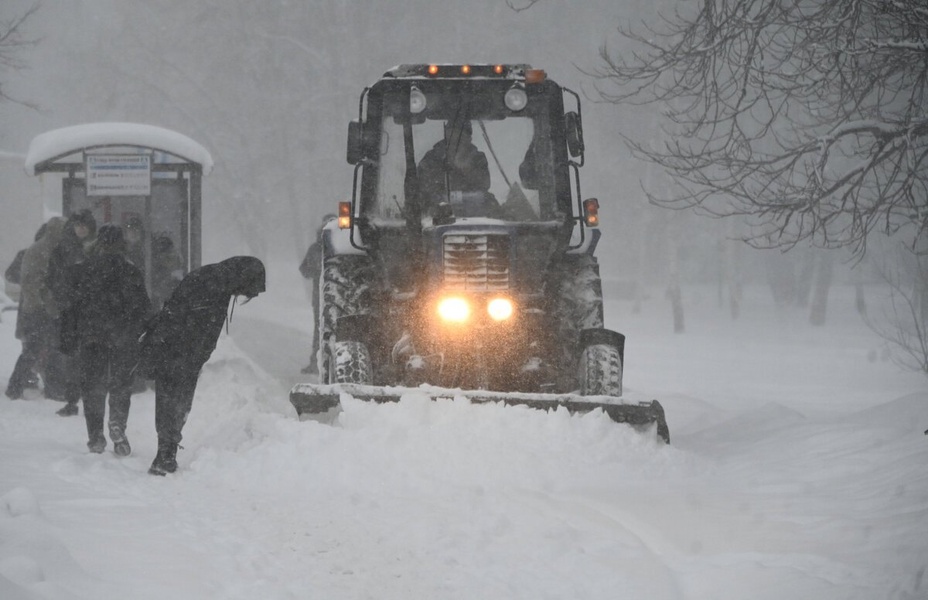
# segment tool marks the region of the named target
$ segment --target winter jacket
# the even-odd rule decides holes
[[[265,290],[265,267],[259,259],[247,256],[236,256],[217,263],[203,266],[189,273],[178,285],[159,313],[149,323],[142,340],[139,375],[157,378],[169,373],[184,372],[198,372],[213,352],[225,321],[230,299],[239,295],[252,298]]]
[[[317,279],[320,273],[322,258],[322,244],[317,241],[310,245],[299,267],[299,271],[304,278],[311,280]]]
[[[71,303],[66,311],[62,326],[62,343],[67,351],[86,344],[96,343],[117,347],[135,344],[143,330],[151,310],[151,305],[140,270],[118,252],[108,252],[93,256],[84,262],[71,267],[68,272],[72,292]]]
[[[473,144],[461,141],[452,157],[447,157],[447,141],[441,140],[424,155],[418,166],[421,195],[429,202],[442,202],[447,196],[448,189],[469,192],[487,192],[490,187],[490,177],[487,159]],[[446,172],[448,177],[447,190],[445,177]]]
[[[66,219],[59,217],[53,217],[48,221],[45,234],[30,246],[23,258],[21,278],[20,312],[43,312],[51,318],[58,318],[58,307],[47,285],[47,277],[49,261],[53,250],[61,240]]]
[[[66,224],[60,242],[52,250],[49,260],[46,278],[46,284],[60,311],[64,309],[71,300],[70,296],[72,292],[69,285],[68,276],[68,270],[73,266],[84,261],[87,256],[84,243],[74,232],[71,219]]]
[[[22,266],[23,258],[28,248],[18,251],[13,260],[4,273],[4,277],[6,281],[17,285],[21,284]],[[37,231],[34,236],[33,242],[38,241],[44,234],[47,226],[44,222]]]
[[[4,277],[7,282],[19,285],[21,281],[22,261],[27,249],[23,249],[18,251],[13,260],[4,273]]]

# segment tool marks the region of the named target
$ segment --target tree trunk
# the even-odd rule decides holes
[[[828,297],[829,290],[832,283],[834,270],[832,252],[826,251],[819,254],[818,261],[818,268],[815,277],[814,286],[810,316],[810,323],[815,326],[821,326],[825,324],[826,320]]]
[[[741,272],[739,261],[740,256],[735,245],[741,243],[736,241],[735,231],[736,223],[732,219],[728,219],[726,239],[723,240],[725,277],[727,286],[730,313],[733,320],[737,319],[740,315],[740,304],[742,297]]]
[[[668,237],[669,265],[669,284],[667,292],[667,296],[671,303],[673,319],[673,323],[674,333],[683,333],[685,329],[682,293],[680,285],[679,266],[679,248],[677,242],[676,229],[675,225],[672,221],[667,229]]]

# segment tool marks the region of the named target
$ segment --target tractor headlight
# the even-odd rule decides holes
[[[413,114],[418,114],[425,110],[427,103],[426,95],[417,87],[413,86],[410,90],[410,112]]]
[[[507,298],[494,298],[487,304],[487,311],[490,317],[495,321],[503,321],[511,318],[514,312],[514,307],[512,301]]]
[[[439,317],[444,321],[454,323],[461,323],[465,322],[470,318],[471,308],[467,300],[460,297],[448,297],[440,300],[437,307]]]
[[[527,95],[524,89],[520,87],[514,86],[507,91],[504,96],[504,103],[509,110],[516,112],[523,110],[527,104]]]

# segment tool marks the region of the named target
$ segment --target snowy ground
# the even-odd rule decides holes
[[[517,598],[776,599],[925,599],[928,592],[928,379],[899,370],[883,356],[882,342],[863,326],[853,309],[851,289],[834,290],[827,327],[809,329],[804,311],[775,311],[764,288],[749,289],[740,320],[731,321],[711,289],[687,290],[687,334],[673,335],[668,304],[657,292],[641,315],[619,300],[606,304],[608,325],[628,333],[626,387],[660,399],[666,408],[673,444],[667,447],[594,414],[581,417],[453,401],[433,403],[412,397],[389,407],[349,401],[337,427],[298,421],[286,395],[306,361],[308,302],[293,264],[270,270],[270,291],[235,312],[231,328],[201,378],[175,475],[159,479],[145,474],[155,451],[152,392],[135,396],[129,426],[133,456],[88,455],[83,419],[55,417],[59,403],[42,398],[0,404],[0,599],[304,599]],[[5,311],[0,324],[0,385],[5,385],[20,347],[13,337],[13,314]]]

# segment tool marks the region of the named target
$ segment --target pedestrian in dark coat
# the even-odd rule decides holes
[[[20,381],[22,383],[7,388],[7,397],[15,397],[16,388],[19,387],[19,398],[23,393],[25,388],[37,389],[39,380],[33,366],[27,372],[18,374],[15,379],[11,375],[10,382]],[[19,251],[13,261],[8,267],[4,276],[7,281],[21,287],[22,279],[22,262],[28,248]],[[16,339],[23,339],[22,320],[22,311],[18,309],[16,321]],[[34,243],[44,236],[47,224],[43,223],[34,235]],[[20,301],[18,293],[16,302]],[[22,358],[17,359],[17,364]]]
[[[68,313],[72,300],[72,290],[69,282],[68,273],[73,266],[86,260],[89,248],[94,240],[97,227],[96,221],[90,209],[83,209],[74,213],[68,218],[60,241],[52,251],[49,261],[47,276],[47,285],[59,309],[59,318],[57,322],[57,338],[49,352],[46,397],[65,400],[67,404],[56,412],[60,416],[73,416],[78,414],[78,404],[80,400],[80,379],[79,370],[76,360],[61,350],[61,336],[70,333],[61,330],[68,325]]]
[[[247,256],[236,256],[217,263],[203,266],[189,273],[178,285],[159,313],[152,319],[143,337],[139,368],[141,375],[155,380],[156,398],[156,429],[158,437],[158,451],[149,471],[152,475],[164,475],[177,469],[176,452],[182,437],[182,430],[190,411],[200,370],[214,350],[224,323],[231,299],[241,295],[249,300],[265,290],[266,278],[264,265],[259,259]]]
[[[138,339],[150,314],[150,304],[141,271],[126,258],[123,234],[119,226],[108,224],[101,227],[91,255],[86,261],[73,267],[69,272],[73,288],[73,315],[77,340],[77,355],[80,374],[80,386],[88,435],[88,447],[91,452],[102,453],[107,445],[103,429],[108,394],[109,398],[108,428],[115,454],[126,457],[132,450],[125,434],[131,399],[134,367],[138,361]]]
[[[47,221],[44,235],[32,244],[24,255],[21,270],[21,293],[16,326],[16,337],[22,341],[22,352],[17,361],[5,392],[10,399],[22,399],[24,388],[28,387],[33,372],[38,372],[42,376],[43,382],[47,382],[47,361],[50,345],[54,339],[57,328],[58,308],[46,283],[49,259],[52,251],[61,238],[65,222],[63,217],[53,217]]]

